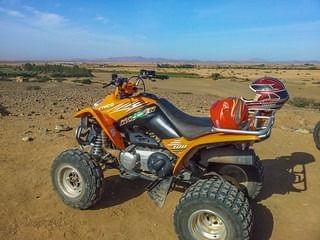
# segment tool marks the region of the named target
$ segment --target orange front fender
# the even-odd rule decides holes
[[[79,118],[90,115],[91,116],[96,120],[101,127],[105,133],[116,147],[121,150],[125,148],[125,146],[122,138],[120,132],[116,129],[114,125],[115,121],[111,118],[106,115],[103,114],[98,110],[91,108],[86,108],[73,115],[77,118]]]

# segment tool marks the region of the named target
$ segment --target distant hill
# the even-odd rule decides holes
[[[200,62],[202,61],[194,60],[179,60],[164,58],[151,58],[139,56],[124,56],[122,57],[111,57],[107,58],[87,59],[72,59],[72,61],[79,61],[88,62],[86,61],[95,62],[129,62],[148,63],[160,63],[187,62]]]
[[[198,64],[196,63],[203,64],[244,64],[242,63],[251,64],[273,63],[275,64],[279,63],[280,64],[303,64],[307,63],[312,64],[320,64],[320,60],[310,60],[302,61],[298,60],[278,61],[273,61],[257,58],[250,59],[246,60],[208,60],[186,59],[180,59],[158,58],[152,58],[140,56],[125,56],[121,57],[98,58],[94,59],[71,59],[71,61],[80,62],[125,62],[148,63],[191,63]]]
[[[19,63],[30,62],[37,63],[46,62],[51,63],[49,62],[76,63],[83,62],[106,63],[113,63],[117,62],[121,63],[125,62],[128,63],[132,62],[133,63],[176,63],[180,64],[184,63],[193,64],[320,64],[320,60],[298,60],[278,61],[274,61],[257,58],[254,58],[246,60],[208,60],[186,59],[180,59],[158,58],[138,56],[124,56],[122,57],[118,57],[96,58],[80,58],[64,59],[40,60],[42,59],[36,60],[32,60],[24,59],[26,60],[4,61],[6,60],[0,61],[0,63],[11,62]]]

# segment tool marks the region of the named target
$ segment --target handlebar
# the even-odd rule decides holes
[[[136,78],[137,81],[142,81],[143,83],[143,80],[148,79],[152,81],[155,81],[155,79],[161,79],[161,80],[170,78],[166,75],[159,75],[153,70],[146,70],[142,69],[141,71],[140,69],[139,75],[135,76],[130,76],[132,77],[126,78],[118,77],[118,75],[114,73],[112,75],[112,81],[107,84],[103,85],[103,88],[110,87],[108,86],[114,85],[118,87],[121,87],[123,84],[124,83],[129,81],[134,78]]]
[[[124,84],[122,83],[128,82],[129,79],[127,78],[120,78],[113,74],[112,77],[112,81],[102,87],[105,88],[109,86],[114,85],[118,87],[118,86],[122,86]]]

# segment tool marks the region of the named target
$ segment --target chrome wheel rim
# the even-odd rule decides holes
[[[206,239],[213,240],[217,240],[217,239],[221,240],[226,239],[227,234],[227,230],[224,222],[221,216],[215,212],[210,210],[199,210],[195,212],[189,217],[188,223],[188,227],[191,234],[195,239],[200,240],[208,240]]]
[[[82,177],[78,170],[73,167],[70,165],[64,165],[59,169],[57,174],[58,176],[58,184],[63,193],[67,196],[71,198],[76,198],[80,196],[82,194],[83,190],[83,182]]]

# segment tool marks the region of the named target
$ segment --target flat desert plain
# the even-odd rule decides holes
[[[85,211],[76,210],[64,205],[52,188],[50,173],[51,162],[64,149],[78,147],[73,133],[79,121],[72,116],[78,108],[92,105],[96,100],[106,95],[111,90],[102,88],[101,83],[110,81],[110,73],[98,70],[93,72],[92,84],[80,84],[69,81],[36,83],[27,81],[23,83],[0,81],[0,188],[0,239],[85,239],[150,240],[175,239],[172,216],[181,193],[174,191],[169,194],[165,207],[158,209],[143,190],[147,183],[140,181],[132,182],[119,178],[115,170],[105,171],[103,199],[93,208]],[[265,167],[265,180],[263,190],[257,201],[251,203],[254,214],[254,225],[252,235],[253,240],[277,239],[301,239],[316,240],[320,238],[320,151],[315,148],[311,132],[316,122],[320,120],[319,108],[311,107],[297,107],[293,104],[287,104],[276,114],[276,122],[270,138],[254,146]],[[187,71],[199,73],[203,78],[174,78],[145,83],[148,91],[169,99],[184,111],[194,115],[205,116],[209,114],[209,108],[213,101],[221,97],[234,96],[242,96],[249,97],[253,95],[248,86],[250,80],[267,75],[278,77],[286,81],[291,98],[303,97],[320,102],[320,70],[276,70],[234,69],[195,69]],[[209,76],[214,72],[222,74],[225,78],[214,81]],[[33,141],[22,141],[26,137]],[[130,67],[136,69],[142,66]]]

